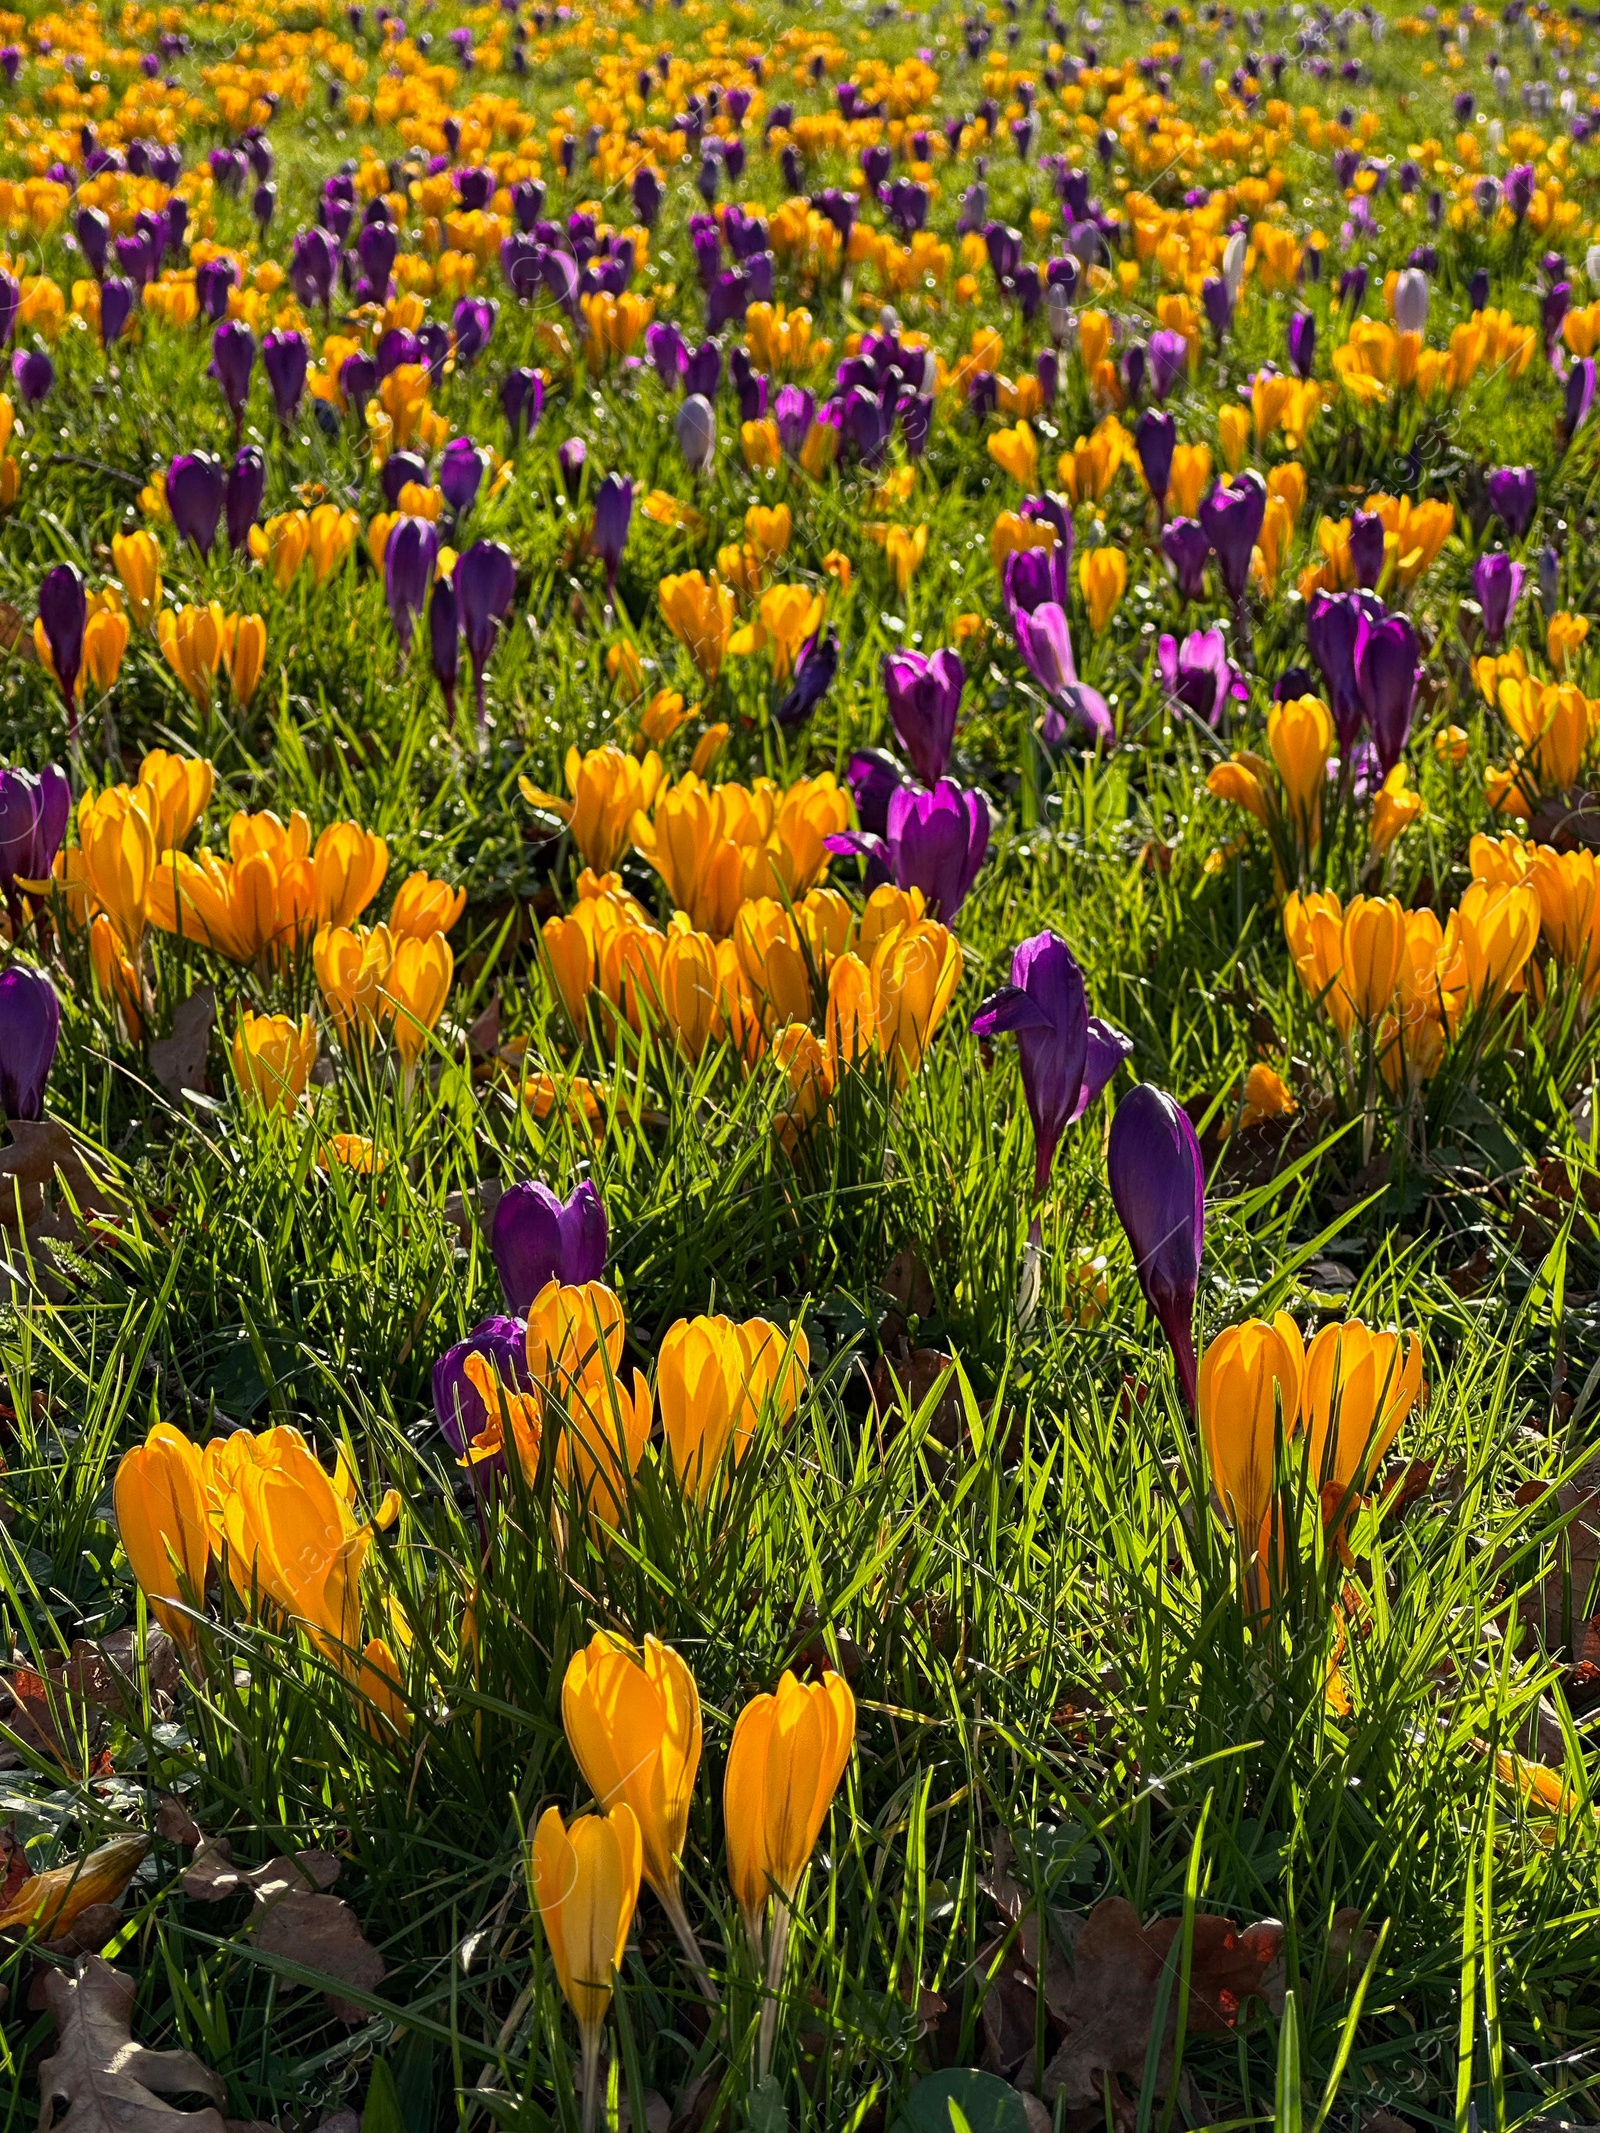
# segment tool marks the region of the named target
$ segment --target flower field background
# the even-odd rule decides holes
[[[1600,1027],[1599,30],[1582,9],[1059,8],[240,5],[0,14],[0,867],[1,871],[0,2118],[6,2127],[847,2129],[1518,2126],[1593,2119],[1600,2033],[1600,1594]]]

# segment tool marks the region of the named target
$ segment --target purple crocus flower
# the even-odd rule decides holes
[[[101,289],[99,326],[102,349],[109,349],[121,338],[131,316],[136,296],[134,285],[124,277],[110,277],[103,282]]]
[[[687,356],[687,349],[681,329],[672,322],[655,321],[647,327],[645,339],[646,353],[663,384],[670,386],[680,383]]]
[[[515,592],[516,564],[509,550],[498,542],[480,540],[460,556],[455,568],[454,581],[462,628],[473,667],[478,721],[481,729],[485,719],[486,668],[501,624],[508,612]]]
[[[385,593],[393,625],[404,655],[409,653],[416,618],[421,614],[433,581],[440,540],[435,526],[426,519],[408,515],[401,517],[388,534],[384,562]]]
[[[1535,171],[1532,164],[1522,162],[1508,170],[1504,182],[1504,198],[1516,221],[1520,223],[1526,216],[1531,205],[1535,187]]]
[[[846,775],[862,831],[873,837],[880,837],[887,831],[889,803],[904,781],[903,772],[898,762],[883,749],[870,749],[855,752],[847,766]]]
[[[898,787],[889,800],[883,837],[866,832],[844,832],[824,839],[829,851],[842,856],[858,855],[867,859],[869,886],[889,879],[903,889],[921,889],[931,914],[952,923],[969,893],[987,851],[990,828],[988,806],[982,795],[945,778],[926,792],[907,784]]]
[[[1119,1104],[1108,1141],[1107,1170],[1113,1202],[1132,1249],[1139,1284],[1171,1347],[1184,1400],[1191,1413],[1196,1409],[1197,1367],[1193,1336],[1194,1307],[1204,1240],[1205,1174],[1199,1143],[1185,1111],[1168,1093],[1142,1083]]]
[[[166,500],[178,537],[191,543],[203,560],[209,558],[223,506],[224,480],[222,463],[207,453],[179,454],[169,464],[165,486]]]
[[[1180,644],[1170,632],[1162,635],[1157,645],[1158,668],[1168,694],[1213,728],[1217,725],[1230,695],[1244,696],[1244,683],[1229,659],[1223,630],[1214,627],[1189,633]]]
[[[109,220],[101,210],[90,206],[79,209],[74,225],[77,241],[92,274],[98,279],[103,279],[106,271],[111,232]]]
[[[20,285],[16,278],[4,270],[0,270],[0,348],[8,345],[12,337],[20,307],[21,297]]]
[[[1197,520],[1179,517],[1169,522],[1162,532],[1161,545],[1164,554],[1173,565],[1179,594],[1186,601],[1202,599],[1204,595],[1204,572],[1211,553],[1211,545],[1205,530]]]
[[[39,613],[62,695],[66,704],[70,733],[77,730],[76,688],[81,673],[88,615],[86,594],[81,574],[73,564],[61,563],[46,573],[41,583],[38,599]]]
[[[1593,357],[1575,359],[1568,373],[1560,431],[1563,448],[1569,445],[1586,420],[1593,404],[1597,383],[1597,366]]]
[[[1342,752],[1351,750],[1362,726],[1363,706],[1356,674],[1356,653],[1361,628],[1365,618],[1382,619],[1382,606],[1369,595],[1342,593],[1315,593],[1309,604],[1306,628],[1309,648],[1326,686],[1329,705]]]
[[[1127,1039],[1089,1015],[1083,973],[1065,940],[1049,929],[1020,943],[1012,955],[1009,983],[997,989],[979,1007],[970,1026],[982,1038],[1011,1033],[1017,1037],[1024,1094],[1034,1131],[1036,1160],[1034,1190],[1037,1199],[1046,1191],[1054,1158],[1065,1128],[1083,1115],[1106,1086],[1132,1047]]]
[[[1169,413],[1150,409],[1141,414],[1134,428],[1134,439],[1144,477],[1159,510],[1164,511],[1177,435],[1176,423]]]
[[[774,406],[774,414],[781,449],[788,458],[796,459],[810,433],[815,417],[816,402],[814,394],[807,389],[790,384],[782,387],[777,394]]]
[[[1382,576],[1386,554],[1386,530],[1379,513],[1359,510],[1352,515],[1349,539],[1349,549],[1357,586],[1364,589],[1376,588]]]
[[[45,349],[15,350],[12,359],[12,373],[23,407],[32,407],[44,400],[55,383],[54,364]]]
[[[375,358],[363,351],[359,351],[345,358],[340,367],[338,380],[340,392],[359,425],[364,424],[366,405],[378,388],[379,376]]]
[[[489,344],[497,318],[497,307],[491,299],[464,295],[456,304],[452,313],[452,330],[457,363],[464,369],[471,367]]]
[[[604,1274],[608,1243],[608,1225],[604,1205],[593,1183],[584,1179],[565,1201],[540,1181],[512,1185],[500,1196],[491,1227],[491,1249],[509,1312],[524,1319],[533,1301],[551,1280],[571,1286],[599,1280]]]
[[[943,648],[930,656],[913,651],[887,654],[882,667],[892,725],[918,777],[931,788],[943,778],[949,759],[966,672],[957,653]]]
[[[17,963],[0,973],[0,1115],[11,1121],[36,1121],[42,1116],[45,1085],[56,1054],[60,1023],[59,1001],[51,982],[42,974]]]
[[[236,435],[242,425],[256,351],[255,337],[241,320],[223,319],[213,334],[212,359],[207,372],[219,385],[233,417]]]
[[[1314,315],[1306,310],[1294,313],[1289,321],[1287,331],[1287,349],[1290,366],[1298,377],[1306,380],[1312,375],[1315,348],[1316,324]]]
[[[1182,380],[1188,362],[1188,342],[1184,335],[1162,327],[1152,334],[1148,346],[1148,374],[1152,394],[1158,402],[1163,402]]]
[[[1375,618],[1365,613],[1360,615],[1354,661],[1357,686],[1382,773],[1385,777],[1398,763],[1409,735],[1420,669],[1418,637],[1408,617],[1397,615]]]
[[[634,484],[628,477],[612,472],[607,475],[596,492],[591,537],[592,552],[602,561],[606,574],[608,591],[614,593],[618,569],[628,540],[634,497]]]
[[[485,1404],[464,1370],[466,1358],[474,1354],[486,1357],[507,1387],[532,1392],[534,1385],[526,1354],[526,1325],[510,1317],[492,1316],[480,1322],[463,1341],[450,1348],[432,1367],[432,1390],[436,1417],[445,1440],[459,1457],[488,1424],[489,1416]]]
[[[467,436],[453,438],[441,455],[439,471],[439,487],[452,511],[458,515],[470,509],[478,494],[488,461],[487,455]]]
[[[326,311],[329,307],[338,265],[338,244],[331,232],[319,226],[314,225],[299,232],[294,237],[288,275],[290,286],[298,302],[308,307],[316,303]]]
[[[796,656],[791,686],[774,713],[777,724],[790,729],[809,718],[832,685],[838,670],[840,648],[838,634],[817,632],[807,639]]]
[[[544,387],[542,375],[535,369],[524,367],[511,370],[502,382],[500,394],[501,407],[514,444],[537,427],[542,412]]]
[[[12,923],[13,938],[20,933],[24,920],[19,883],[48,880],[66,831],[71,808],[71,789],[66,773],[51,763],[37,776],[20,768],[0,768],[0,885]]]
[[[459,613],[454,587],[451,579],[440,577],[435,582],[428,608],[430,663],[444,698],[449,719],[454,722],[456,685],[459,669]]]
[[[1482,611],[1484,643],[1491,649],[1499,647],[1526,578],[1524,567],[1500,551],[1492,551],[1478,557],[1473,576],[1474,594]]]
[[[1200,506],[1200,522],[1218,559],[1224,587],[1236,607],[1243,599],[1248,583],[1253,552],[1261,532],[1268,493],[1264,479],[1255,469],[1247,469],[1226,485],[1220,484]]]
[[[280,423],[286,430],[291,427],[304,395],[308,366],[309,350],[305,335],[297,330],[276,330],[266,333],[262,343],[262,357]]]
[[[1103,741],[1109,749],[1116,744],[1115,724],[1104,696],[1077,679],[1066,606],[1053,600],[1043,602],[1030,611],[1019,609],[1012,615],[1020,653],[1036,681],[1052,701],[1042,729],[1047,745],[1057,747],[1067,734],[1064,712],[1071,712],[1097,741]]]
[[[1529,467],[1502,467],[1489,472],[1486,486],[1490,507],[1503,523],[1509,539],[1521,540],[1530,527],[1537,500],[1537,476]]]
[[[236,554],[247,546],[250,531],[257,520],[265,490],[266,464],[264,456],[258,447],[250,446],[242,449],[236,456],[226,476],[224,488],[224,514],[230,550]]]

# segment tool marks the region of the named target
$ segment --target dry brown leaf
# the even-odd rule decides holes
[[[1579,1645],[1600,1566],[1600,1494],[1595,1491],[1595,1475],[1588,1469],[1555,1493],[1555,1513],[1568,1521],[1552,1545],[1549,1564],[1542,1578],[1524,1594],[1519,1604],[1519,1619],[1549,1653],[1557,1653]],[[1539,1502],[1546,1493],[1542,1484],[1530,1481],[1517,1490],[1515,1500],[1526,1509]]]
[[[232,1862],[227,1840],[204,1839],[181,1881],[185,1894],[199,1901],[218,1901],[243,1888],[249,1888],[256,1904],[246,1928],[262,1951],[285,1957],[358,1990],[374,1993],[387,1974],[383,1958],[366,1940],[356,1916],[344,1900],[327,1893],[339,1874],[341,1861],[326,1851],[308,1850],[297,1853],[293,1861],[278,1855],[257,1868],[241,1869]],[[326,1994],[335,2017],[351,2024],[365,2019],[367,2010],[331,1988]]]
[[[226,2133],[219,2109],[179,2113],[160,2100],[163,2096],[206,2095],[219,2105],[225,2093],[222,2081],[187,2050],[156,2051],[135,2043],[131,2035],[135,1983],[96,1955],[82,1957],[73,1974],[51,1971],[44,1981],[45,2001],[58,2029],[57,2051],[42,2063],[40,2133],[194,2133]]]
[[[55,1241],[83,1248],[92,1240],[92,1223],[114,1214],[114,1200],[108,1182],[87,1169],[80,1144],[56,1121],[10,1121],[11,1144],[0,1149],[0,1227],[11,1240],[25,1239],[34,1280],[47,1296],[57,1300],[67,1292],[42,1257],[43,1247]],[[13,1284],[22,1285],[22,1267],[14,1267]]]
[[[166,1038],[151,1040],[148,1053],[150,1070],[157,1083],[177,1101],[188,1091],[203,1094],[207,1091],[206,1068],[208,1052],[215,1021],[216,999],[213,987],[201,986],[175,1008],[171,1033]]]
[[[74,1777],[81,1776],[80,1751],[86,1741],[91,1765],[95,1762],[106,1729],[101,1714],[111,1713],[136,1722],[141,1710],[141,1694],[132,1627],[97,1641],[76,1639],[66,1656],[47,1659],[43,1671],[22,1663],[0,1681],[0,1721],[33,1752],[50,1756]],[[176,1645],[163,1629],[151,1624],[145,1648],[154,1716],[167,1718],[179,1679]],[[22,1758],[13,1751],[0,1751],[13,1765]]]
[[[1076,1942],[1069,1998],[1057,2015],[1066,2034],[1046,2070],[1042,2093],[1048,2103],[1064,2093],[1069,2109],[1103,2109],[1108,2099],[1119,2120],[1133,2110],[1119,2087],[1120,2076],[1142,2081],[1165,1968],[1177,1960],[1183,1927],[1181,1918],[1164,1918],[1145,1928],[1127,1900],[1110,1896],[1091,1911]],[[1269,1972],[1280,1956],[1284,1929],[1274,1920],[1242,1928],[1223,1918],[1203,1913],[1194,1917],[1187,2017],[1189,2035],[1230,2031],[1247,1999],[1266,1996]],[[1172,1978],[1157,2080],[1166,2086],[1177,2019],[1178,1981]]]
[[[0,651],[19,658],[26,663],[37,663],[37,654],[28,617],[12,602],[0,602]]]
[[[0,1913],[0,1929],[35,1928],[43,1938],[62,1935],[90,1908],[117,1902],[149,1847],[149,1840],[141,1835],[114,1839],[84,1858],[25,1878]]]
[[[196,1846],[202,1841],[202,1832],[187,1808],[177,1797],[168,1795],[162,1798],[157,1813],[155,1825],[157,1834],[167,1841],[186,1846]]]

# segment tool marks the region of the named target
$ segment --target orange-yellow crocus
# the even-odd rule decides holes
[[[143,757],[135,796],[150,821],[158,853],[164,854],[184,844],[211,798],[215,787],[215,767],[208,758],[179,755],[155,748]]]
[[[117,787],[96,797],[86,795],[79,803],[77,820],[81,866],[91,898],[108,916],[131,955],[137,955],[145,927],[145,898],[157,866],[156,840],[149,820],[128,787]]]
[[[1306,1352],[1301,1415],[1309,1445],[1309,1473],[1312,1486],[1321,1490],[1330,1514],[1370,1491],[1376,1473],[1421,1390],[1422,1354],[1415,1334],[1405,1341],[1395,1332],[1371,1332],[1359,1319],[1322,1327]]]
[[[681,1934],[689,1932],[682,1908],[680,1863],[702,1744],[700,1699],[693,1674],[681,1656],[652,1636],[639,1648],[603,1629],[570,1660],[562,1686],[562,1717],[568,1743],[584,1777],[603,1809],[625,1802],[638,1822],[645,1875]]]
[[[1127,557],[1121,549],[1107,546],[1084,551],[1080,556],[1078,568],[1080,586],[1090,615],[1091,628],[1096,635],[1103,632],[1123,595],[1127,580]]]
[[[1335,731],[1329,709],[1317,698],[1308,696],[1275,704],[1268,718],[1268,745],[1284,792],[1289,818],[1308,849],[1314,847],[1320,838],[1322,799]]]
[[[291,1112],[303,1095],[319,1049],[312,1018],[306,1014],[298,1024],[283,1014],[260,1015],[245,1009],[232,1041],[232,1062],[241,1093],[268,1114]]]
[[[997,465],[1026,491],[1032,491],[1037,485],[1039,458],[1037,441],[1027,422],[1023,419],[1011,430],[1000,430],[991,434],[987,441],[988,455]]]
[[[341,1041],[348,1043],[354,1037],[369,1037],[375,1031],[381,1007],[383,990],[394,956],[395,942],[386,926],[355,929],[322,925],[313,940],[313,968]]]
[[[220,604],[214,601],[202,606],[188,604],[177,610],[161,609],[157,617],[157,632],[162,654],[196,705],[202,710],[209,709],[215,677],[223,657],[225,642],[225,617]]]
[[[1291,1439],[1299,1424],[1305,1364],[1304,1349],[1297,1325],[1281,1312],[1272,1322],[1251,1319],[1218,1334],[1208,1345],[1200,1361],[1197,1400],[1200,1432],[1214,1494],[1225,1518],[1234,1529],[1246,1568],[1264,1549],[1272,1506],[1277,1442]]]
[[[699,570],[662,578],[657,589],[663,617],[674,636],[682,643],[707,683],[716,680],[732,633],[734,610],[733,597],[714,573],[709,579]]]
[[[388,850],[385,840],[349,820],[328,825],[318,838],[311,856],[318,923],[351,926],[377,895],[387,874]]]
[[[530,1847],[530,1879],[553,1962],[564,1994],[579,2024],[582,2050],[582,2133],[593,2133],[599,2109],[599,2058],[602,2028],[637,1904],[641,1869],[640,1831],[630,1808],[620,1803],[607,1814],[578,1817],[568,1829],[556,1805],[542,1814]]]
[[[407,1070],[414,1067],[442,1013],[453,977],[454,961],[449,942],[439,933],[424,938],[404,937],[394,944],[393,957],[382,983],[383,1013],[392,1024],[393,1042]]]
[[[258,614],[228,615],[223,622],[223,652],[233,700],[241,708],[246,708],[252,699],[264,669],[267,642],[266,621]]]
[[[779,1420],[792,1412],[804,1385],[810,1350],[805,1334],[797,1328],[792,1339],[763,1318],[738,1323],[720,1315],[676,1321],[663,1336],[658,1353],[656,1398],[675,1473],[687,1495],[704,1504],[718,1479],[726,1454],[736,1466],[749,1448],[763,1404],[771,1393]]]
[[[582,754],[572,745],[564,762],[570,801],[545,792],[521,777],[518,784],[524,799],[537,810],[555,814],[569,826],[574,841],[588,866],[601,874],[608,872],[633,840],[635,816],[652,808],[664,777],[660,756],[652,750],[640,759],[609,745]]]
[[[450,932],[465,909],[466,892],[419,870],[409,875],[396,893],[388,924],[391,934],[398,938],[414,937],[419,939]]]
[[[775,1892],[781,1900],[774,1953],[777,1957],[793,1899],[812,1856],[854,1743],[856,1716],[853,1694],[842,1675],[828,1671],[819,1682],[804,1684],[786,1670],[774,1694],[758,1695],[740,1712],[729,1747],[724,1786],[724,1811],[729,1877],[753,1946],[760,1949],[767,1899]]]
[[[172,1425],[157,1422],[142,1445],[126,1453],[119,1464],[113,1494],[118,1533],[135,1578],[157,1620],[173,1635],[190,1644],[196,1635],[190,1611],[203,1603],[211,1546],[211,1532],[199,1449]]]
[[[147,630],[152,627],[162,594],[161,549],[153,534],[140,528],[131,534],[114,534],[111,545],[114,569],[121,584],[131,617],[139,628]]]

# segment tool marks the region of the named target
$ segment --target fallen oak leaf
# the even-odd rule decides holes
[[[216,1013],[216,996],[213,987],[201,986],[178,1005],[174,1012],[171,1032],[167,1037],[150,1041],[148,1052],[150,1070],[157,1083],[177,1101],[189,1090],[198,1094],[207,1093],[206,1064]]]
[[[1048,2103],[1065,2093],[1068,2109],[1104,2109],[1107,2100],[1119,2119],[1129,2111],[1118,2077],[1143,2077],[1165,1970],[1181,1958],[1182,1918],[1159,1919],[1146,1928],[1125,1898],[1108,1897],[1089,1914],[1075,1945],[1071,1988],[1057,2014],[1066,2034],[1046,2070],[1041,2092]],[[1224,2033],[1234,2027],[1246,2000],[1268,1995],[1268,1975],[1281,1955],[1284,1928],[1274,1919],[1243,1928],[1222,1917],[1202,1913],[1193,1919],[1187,2021],[1189,2035]],[[1158,2086],[1169,2080],[1179,1995],[1172,1979],[1158,2066]]]
[[[220,2078],[186,2050],[157,2051],[134,2042],[130,2031],[136,1985],[95,1954],[82,1957],[72,1975],[54,1970],[44,1980],[45,2002],[58,2030],[58,2050],[41,2064],[41,2133],[201,2133],[225,2133],[224,2120],[216,2107],[193,2113],[176,2111],[160,2100],[163,2096],[204,2095],[220,2105],[226,2092]]]
[[[0,1931],[19,1928],[36,1930],[43,1939],[64,1936],[80,1916],[92,1907],[110,1905],[119,1900],[149,1847],[149,1840],[141,1835],[114,1839],[85,1858],[26,1878],[0,1912]]]
[[[204,1839],[181,1880],[185,1894],[199,1901],[218,1901],[242,1888],[250,1889],[255,1905],[245,1929],[263,1952],[293,1960],[307,1969],[361,1991],[374,1992],[387,1973],[383,1958],[366,1940],[354,1913],[343,1899],[327,1893],[338,1876],[342,1862],[327,1851],[305,1850],[291,1860],[279,1854],[256,1868],[239,1868],[232,1860],[227,1839]],[[325,1992],[336,2018],[351,2023],[365,2019],[367,2011],[329,1986]]]

